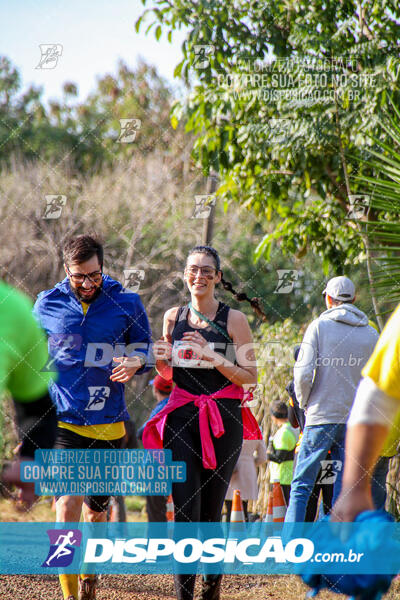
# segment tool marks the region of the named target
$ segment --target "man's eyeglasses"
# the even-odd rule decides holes
[[[191,265],[185,268],[186,275],[195,277],[200,272],[201,276],[203,276],[209,279],[211,279],[215,276],[216,272],[216,269],[212,267],[206,266],[202,267],[195,265]]]
[[[79,284],[84,283],[84,282],[86,278],[92,283],[98,284],[102,282],[102,279],[103,275],[102,271],[96,271],[92,273],[88,274],[73,273],[66,267],[69,276],[73,282]]]

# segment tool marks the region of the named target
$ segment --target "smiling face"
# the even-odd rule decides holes
[[[69,281],[71,288],[77,297],[82,301],[89,303],[93,302],[98,296],[102,284],[101,267],[97,255],[95,255],[87,261],[80,263],[75,263],[73,262],[67,265],[64,265]],[[79,281],[82,277],[78,275],[91,275],[91,278],[85,277],[83,281]]]
[[[216,265],[213,257],[203,253],[195,253],[188,257],[185,269],[184,278],[189,290],[192,295],[200,296],[204,296],[214,292],[215,285],[221,280],[221,272],[216,271]]]

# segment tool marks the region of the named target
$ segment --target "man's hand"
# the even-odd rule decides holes
[[[134,356],[132,357],[117,357],[113,359],[115,362],[119,362],[120,364],[114,368],[110,377],[111,381],[125,383],[131,379],[137,371],[143,366],[142,362],[138,356]]]
[[[337,522],[350,522],[354,521],[358,514],[364,511],[371,510],[375,510],[372,500],[371,494],[368,488],[358,488],[355,486],[349,489],[343,488],[331,512],[331,520]]]

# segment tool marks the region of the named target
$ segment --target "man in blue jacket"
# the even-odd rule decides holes
[[[97,240],[88,235],[80,235],[67,241],[63,249],[63,255],[66,278],[52,289],[39,294],[34,311],[41,325],[48,335],[50,359],[46,369],[59,372],[57,378],[50,386],[50,394],[57,408],[58,424],[55,448],[70,449],[99,449],[120,448],[125,432],[124,421],[129,420],[124,397],[124,385],[137,373],[142,373],[147,370],[146,363],[151,337],[151,333],[147,315],[138,295],[127,290],[119,283],[103,273],[103,248]],[[105,522],[109,496],[62,496],[56,498],[56,522],[78,522],[82,509],[85,522]],[[96,577],[88,575],[80,576],[78,593],[78,576],[62,574],[60,580],[65,600],[92,600],[95,596]],[[113,366],[113,358],[118,364]]]

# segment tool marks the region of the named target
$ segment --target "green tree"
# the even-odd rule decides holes
[[[373,130],[377,138],[386,139],[386,133],[379,123],[378,115],[389,90],[398,103],[400,7],[390,0],[326,2],[320,0],[259,2],[252,0],[225,3],[205,0],[197,3],[187,0],[159,0],[137,21],[137,29],[150,17],[150,26],[159,38],[161,28],[170,32],[183,25],[189,32],[182,46],[182,59],[174,71],[191,86],[187,101],[175,105],[172,120],[174,124],[183,118],[187,130],[195,133],[194,156],[207,174],[211,168],[220,173],[221,185],[218,193],[225,199],[234,199],[269,221],[277,217],[280,223],[275,231],[267,233],[258,248],[258,255],[268,254],[279,239],[283,251],[300,255],[310,249],[323,258],[326,273],[330,265],[335,272],[342,272],[343,265],[365,260],[365,249],[360,241],[357,224],[348,217],[351,206],[349,195],[359,192],[358,182],[353,178],[351,188],[348,175],[357,171],[360,156],[371,141],[367,134]],[[354,157],[350,162],[344,158],[348,151]]]
[[[392,101],[389,109],[383,113],[381,119],[381,125],[387,135],[387,142],[383,142],[372,135],[371,140],[376,146],[369,151],[369,156],[364,158],[362,165],[367,173],[360,173],[357,177],[358,184],[362,186],[365,192],[366,202],[359,221],[361,230],[369,242],[374,264],[373,284],[375,289],[375,293],[380,302],[381,312],[385,314],[389,313],[400,300],[400,227],[399,223],[400,213],[400,111]]]
[[[183,143],[181,131],[175,132],[171,126],[169,115],[173,100],[172,94],[167,84],[154,68],[141,61],[132,71],[122,61],[118,64],[116,75],[107,74],[99,78],[95,89],[83,102],[77,101],[78,89],[74,82],[66,82],[63,87],[63,95],[61,101],[50,101],[48,107],[42,102],[42,88],[31,87],[22,93],[19,73],[5,56],[0,61],[0,165],[9,165],[14,155],[30,161],[42,161],[54,167],[62,165],[75,171],[94,172],[106,165],[113,165],[122,159],[132,158],[136,154],[144,155],[157,151],[165,155],[178,155]],[[133,142],[125,143],[127,138],[123,139],[124,123],[133,123]]]

